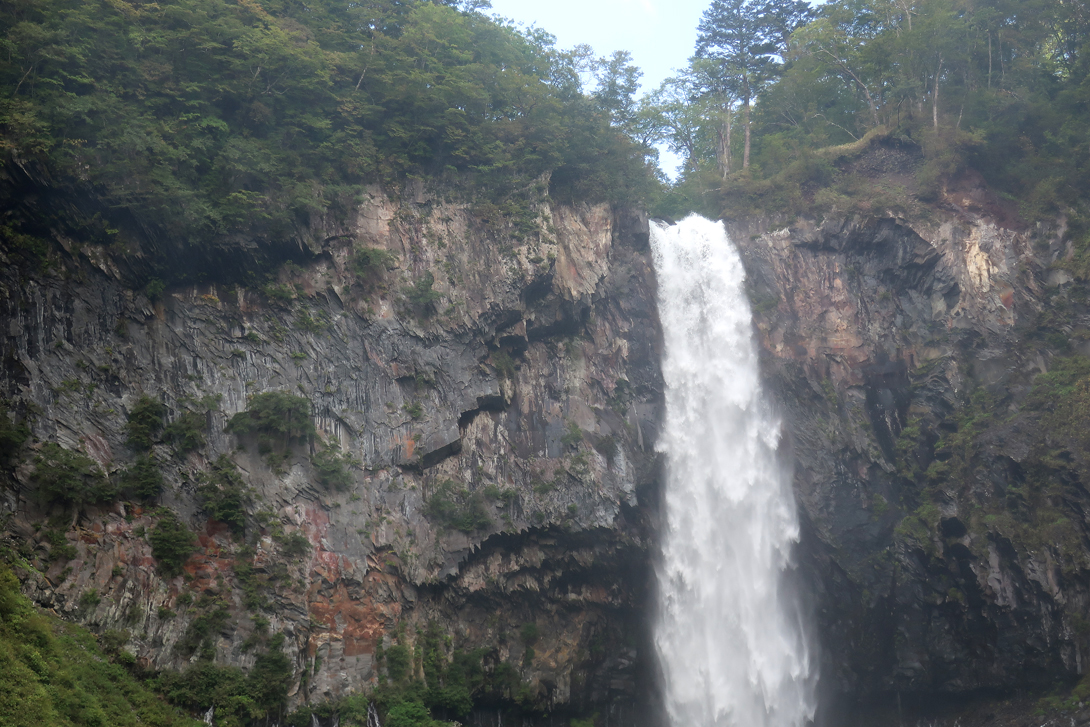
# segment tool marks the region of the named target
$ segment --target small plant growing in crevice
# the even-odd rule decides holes
[[[490,526],[492,522],[484,505],[483,499],[479,493],[471,493],[463,488],[458,488],[454,481],[449,479],[438,485],[433,493],[427,500],[425,512],[428,517],[443,527],[456,529],[467,533],[484,529]]]
[[[322,450],[310,458],[315,471],[317,482],[325,488],[340,491],[347,490],[352,484],[353,480],[351,469],[359,466],[359,462],[346,453],[342,453],[339,444],[335,442],[330,442],[324,446]]]
[[[569,421],[564,432],[561,436],[561,443],[566,447],[577,447],[583,440],[583,431],[575,421]]]
[[[411,285],[403,287],[402,292],[409,307],[414,314],[421,318],[427,318],[435,312],[435,303],[441,298],[441,294],[433,289],[434,281],[434,276],[429,270]]]

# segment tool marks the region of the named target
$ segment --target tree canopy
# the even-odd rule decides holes
[[[143,230],[147,238],[169,238],[184,246],[234,245],[239,235],[259,242],[295,240],[322,215],[346,215],[363,183],[378,182],[396,187],[410,177],[454,175],[474,194],[502,196],[551,172],[556,193],[570,199],[596,201],[645,195],[652,178],[645,161],[650,149],[635,144],[611,123],[623,117],[632,92],[623,58],[614,84],[603,92],[604,107],[581,89],[578,54],[556,50],[552,36],[536,30],[524,32],[473,9],[424,0],[326,1],[305,4],[289,0],[171,0],[159,4],[140,0],[18,0],[0,5],[0,82],[8,90],[0,99],[0,149],[9,165],[98,201],[94,225],[105,239],[123,242],[127,229]],[[13,235],[21,221],[8,215]]]
[[[692,64],[658,90],[657,121],[670,146],[686,156],[683,179],[673,195],[676,206],[699,206],[697,198],[753,198],[765,180],[788,186],[796,196],[807,197],[798,180],[819,179],[831,171],[819,150],[879,136],[921,151],[926,162],[917,175],[921,196],[936,195],[941,181],[970,166],[983,174],[992,187],[1022,201],[1022,213],[1030,217],[1052,213],[1079,200],[1088,169],[1087,46],[1090,35],[1090,5],[1081,0],[833,0],[812,8],[796,0],[714,0],[704,15]],[[752,139],[729,132],[734,114],[750,106]]]

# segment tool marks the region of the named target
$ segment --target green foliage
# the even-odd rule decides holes
[[[668,145],[687,159],[680,181],[661,202],[662,213],[692,209],[737,215],[758,212],[902,213],[921,202],[934,202],[946,184],[971,167],[982,173],[993,188],[1022,202],[1021,213],[1034,220],[1083,204],[1090,150],[1082,141],[1090,124],[1083,110],[1088,96],[1084,83],[1090,26],[1080,5],[1042,0],[1000,0],[984,4],[947,0],[920,0],[910,5],[889,0],[833,0],[810,9],[803,3],[723,0],[711,5],[701,24],[698,51],[689,68],[657,89],[645,111]]]
[[[165,291],[166,285],[162,280],[156,278],[147,283],[144,289],[145,295],[153,302],[157,302]]]
[[[309,551],[311,546],[309,541],[303,533],[298,531],[295,531],[289,534],[286,534],[274,532],[272,536],[275,541],[281,545],[282,553],[289,558],[293,559],[305,556]]]
[[[350,488],[354,480],[351,469],[358,466],[358,462],[347,453],[342,453],[339,445],[336,441],[332,441],[323,447],[321,451],[312,456],[311,461],[316,473],[316,478],[319,484],[328,489],[344,491]]]
[[[150,449],[163,427],[163,418],[167,412],[165,406],[144,393],[130,411],[126,428],[129,446],[138,451]]]
[[[410,676],[411,656],[407,647],[403,645],[393,645],[386,649],[384,654],[387,674],[392,681],[396,683],[404,682]]]
[[[55,443],[44,444],[35,459],[35,469],[31,477],[32,481],[36,486],[39,498],[46,504],[60,504],[67,508],[72,507],[78,508],[88,504],[99,504],[112,502],[117,499],[118,493],[116,487],[110,483],[93,460],[81,453],[68,450]]]
[[[583,439],[583,431],[575,421],[569,421],[561,438],[561,443],[566,447],[575,447],[582,443]]]
[[[443,296],[437,291],[433,290],[434,276],[431,272],[427,271],[411,285],[403,287],[402,292],[411,310],[419,317],[426,317],[434,313],[434,304]]]
[[[396,258],[391,252],[377,248],[363,247],[357,249],[352,258],[352,268],[362,283],[366,288],[372,288],[376,286],[387,271],[396,265]]]
[[[221,454],[210,466],[209,470],[202,476],[202,481],[197,490],[201,505],[211,518],[227,525],[233,534],[240,536],[244,534],[247,508],[252,502],[252,491],[243,480],[236,464],[226,455]]]
[[[176,274],[168,254],[185,247],[214,259],[217,241],[241,237],[284,244],[319,218],[346,219],[354,205],[352,193],[363,182],[399,183],[410,175],[447,174],[473,190],[500,198],[553,172],[555,190],[585,201],[603,200],[648,189],[653,181],[643,163],[650,148],[630,141],[580,89],[577,57],[552,48],[553,39],[536,29],[524,33],[471,8],[417,1],[355,5],[234,4],[221,0],[182,0],[169,4],[87,6],[51,0],[32,0],[0,10],[5,52],[0,60],[0,82],[10,91],[0,103],[0,146],[59,183],[93,192],[101,207],[154,230],[159,275]],[[34,235],[13,230],[2,237],[4,244],[37,253]],[[97,219],[96,237],[108,242],[126,235]]]
[[[512,381],[516,378],[516,370],[514,361],[508,352],[501,349],[493,352],[491,356],[492,363],[500,377]]]
[[[540,636],[540,630],[536,623],[532,622],[526,622],[520,629],[520,638],[524,645],[530,646],[537,642]]]
[[[149,535],[153,556],[158,560],[160,569],[168,576],[172,577],[180,574],[185,563],[197,548],[197,538],[172,511],[167,510],[160,517],[158,522]]]
[[[211,660],[215,655],[213,643],[214,637],[226,628],[230,620],[230,613],[226,603],[220,598],[205,593],[194,607],[195,614],[181,638],[175,644],[175,650],[180,654],[187,657],[199,652],[199,659]]]
[[[139,725],[188,726],[200,724],[166,705],[123,667],[110,661],[96,644],[93,636],[79,626],[64,623],[55,617],[35,609],[19,591],[18,581],[7,567],[0,566],[0,723],[8,727],[74,727],[78,725],[100,725],[104,727],[135,727]],[[113,650],[116,659],[123,663],[127,661],[118,648]],[[108,632],[102,637],[107,647],[112,643]]]
[[[243,727],[275,718],[283,710],[292,673],[290,662],[280,649],[281,640],[275,646],[257,656],[253,667],[248,674],[235,667],[219,666],[207,661],[200,661],[186,669],[183,673],[163,672],[158,679],[158,688],[170,702],[191,711],[203,711],[214,706],[217,725],[224,727]]]
[[[159,466],[154,457],[148,454],[142,454],[127,468],[121,473],[119,478],[122,492],[129,497],[146,501],[152,501],[160,495],[164,484],[164,479]]]
[[[302,397],[279,391],[260,393],[251,399],[246,410],[234,415],[226,426],[225,431],[242,435],[253,434],[270,438],[274,436],[282,438],[285,449],[293,439],[312,437],[315,431],[311,417],[310,401]]]
[[[202,448],[207,443],[203,433],[207,428],[207,413],[191,411],[185,411],[164,428],[164,438],[173,443],[178,452],[185,453]]]
[[[485,529],[493,523],[479,493],[471,493],[463,488],[459,488],[453,480],[446,480],[437,486],[426,502],[425,515],[442,527],[460,530],[467,533]]]

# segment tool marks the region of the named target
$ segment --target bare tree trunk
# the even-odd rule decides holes
[[[751,140],[751,131],[750,114],[751,106],[749,96],[747,92],[744,105],[744,142],[743,169],[748,169],[750,162]]]
[[[723,179],[726,179],[731,170],[731,127],[732,123],[730,106],[728,103],[722,113],[722,122],[717,131],[718,142],[717,159],[720,173]]]
[[[943,62],[942,56],[940,54],[938,65],[935,76],[933,90],[933,127],[937,130],[939,125],[938,120],[939,81]]]
[[[988,88],[991,89],[992,83],[992,37],[989,29],[988,34]]]

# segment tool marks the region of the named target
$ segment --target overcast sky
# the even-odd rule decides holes
[[[528,26],[535,24],[555,36],[559,47],[569,48],[578,44],[589,44],[598,56],[606,56],[617,50],[628,50],[632,55],[635,63],[643,72],[643,90],[648,91],[656,87],[676,69],[684,67],[694,50],[697,24],[711,0],[491,0],[493,13]],[[663,152],[662,165],[672,177],[678,160]]]

